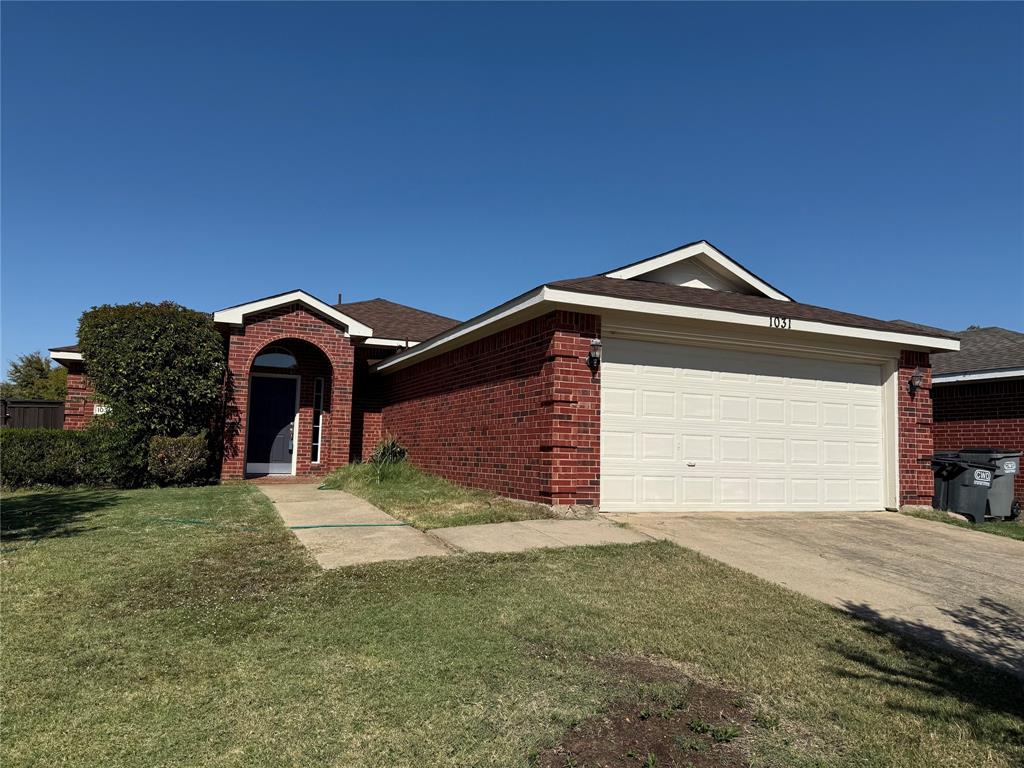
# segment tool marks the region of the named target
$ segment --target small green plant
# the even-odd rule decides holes
[[[754,721],[758,726],[773,731],[778,729],[780,725],[780,720],[778,716],[766,711],[760,711],[755,716]]]
[[[644,768],[656,768],[657,764],[657,760],[656,756],[652,753],[648,753],[642,763]]]
[[[678,748],[683,751],[703,752],[707,750],[707,743],[697,738],[683,735],[679,735],[675,737],[675,741]]]
[[[718,743],[728,743],[740,736],[741,732],[737,726],[732,725],[728,725],[710,729],[710,733],[713,740]]]
[[[703,720],[698,718],[694,718],[688,723],[690,730],[696,733],[709,733],[713,727],[710,724]]]
[[[373,469],[375,481],[379,484],[386,480],[394,467],[405,461],[408,452],[394,436],[387,435],[375,448],[370,458],[369,462]]]

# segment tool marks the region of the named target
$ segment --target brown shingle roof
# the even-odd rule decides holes
[[[781,301],[764,297],[645,281],[592,276],[547,283],[550,287],[590,294],[637,300],[721,310],[767,316],[777,315],[792,318],[873,330],[906,333],[909,327],[890,321],[885,321],[807,304]],[[921,335],[954,339],[955,335],[937,329],[916,331]]]
[[[340,311],[371,327],[375,337],[401,340],[422,341],[432,337],[459,324],[457,320],[379,298],[370,300],[333,305]]]
[[[937,375],[980,372],[989,370],[1024,367],[1024,334],[998,327],[986,327],[984,328],[970,328],[958,333],[961,341],[961,350],[957,352],[932,353],[931,358],[933,373]]]

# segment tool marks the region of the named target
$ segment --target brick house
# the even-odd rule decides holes
[[[934,412],[934,450],[952,451],[975,447],[987,447],[1005,450],[1024,450],[1024,334],[997,327],[969,328],[956,334],[961,338],[961,351],[932,354],[933,379],[931,392]],[[1024,474],[1018,474],[1015,480],[1015,498],[1024,502]]]
[[[226,342],[224,479],[271,474],[317,475],[366,457],[383,434],[393,434],[407,446],[413,463],[456,481],[511,497],[554,504],[598,505],[605,510],[875,509],[930,502],[932,478],[927,460],[933,449],[929,354],[960,349],[955,336],[943,331],[903,325],[796,302],[704,240],[597,275],[546,283],[464,322],[382,300],[331,304],[298,290],[219,310],[212,315]],[[83,428],[98,409],[77,347],[52,348],[51,357],[69,368],[66,428]]]

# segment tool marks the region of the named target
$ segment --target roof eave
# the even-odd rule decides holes
[[[379,364],[376,369],[385,373],[390,373],[455,348],[551,309],[563,307],[575,310],[589,310],[597,314],[610,311],[699,320],[763,328],[766,315],[644,300],[614,297],[546,285],[542,285],[491,310],[467,321]],[[928,351],[956,351],[960,348],[959,340],[895,331],[883,331],[818,321],[792,319],[790,330],[821,335],[839,336],[896,345],[906,348]]]

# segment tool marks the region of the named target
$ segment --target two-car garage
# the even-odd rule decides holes
[[[606,511],[791,510],[868,510],[886,507],[892,457],[890,410],[886,406],[886,383],[892,373],[885,363],[776,354],[769,348],[748,349],[606,337],[601,376],[601,509]]]

